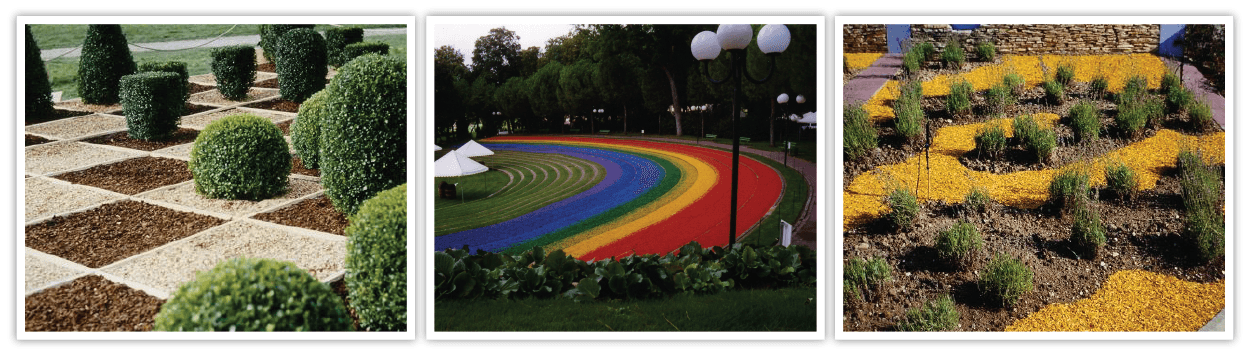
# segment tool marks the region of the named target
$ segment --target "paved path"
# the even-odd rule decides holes
[[[902,69],[902,58],[901,54],[895,53],[890,53],[884,55],[878,59],[870,66],[861,71],[844,86],[844,103],[856,103],[861,104],[868,101],[889,80]]]
[[[1194,92],[1196,99],[1205,101],[1210,104],[1214,120],[1223,128],[1225,128],[1225,98],[1217,93],[1205,83],[1205,79],[1203,75],[1197,68],[1190,64],[1184,64],[1182,71],[1183,84],[1189,89]],[[1170,59],[1165,59],[1169,68],[1176,67],[1179,63]]]
[[[188,40],[131,44],[130,48],[132,52],[145,52],[152,50],[147,48],[161,50],[176,50],[189,49],[194,47],[205,48],[221,47],[241,44],[256,45],[260,40],[259,35],[243,35],[241,36],[224,36],[214,40],[207,38]],[[80,46],[72,48],[42,49],[41,57],[44,61],[59,57],[77,57],[81,55]],[[370,36],[396,34],[406,34],[407,28],[380,28],[378,29],[364,29],[364,36]],[[211,40],[213,42],[204,44]]]

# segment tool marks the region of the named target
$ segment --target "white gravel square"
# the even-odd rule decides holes
[[[194,94],[189,97],[188,102],[196,104],[203,104],[215,106],[228,106],[241,104],[245,102],[249,102],[278,96],[281,92],[277,89],[263,88],[250,88],[247,93],[247,97],[240,101],[236,101],[227,99],[221,95],[220,91],[215,89]]]
[[[211,73],[188,77],[189,82],[205,85],[217,86],[215,75]],[[255,79],[253,83],[255,83],[278,77],[276,73],[268,72],[263,72],[257,71]]]
[[[91,114],[93,115],[82,116],[53,121],[41,124],[33,125],[25,127],[26,132],[37,134],[60,140],[74,139],[127,130],[127,125],[125,117],[105,114]]]
[[[48,216],[73,211],[109,201],[125,198],[126,196],[114,193],[106,193],[66,183],[43,177],[34,177],[25,179],[25,218],[27,222]]]
[[[33,255],[29,249],[25,255],[25,294],[29,294],[33,292],[47,287],[53,284],[70,279],[71,277],[85,273],[85,271],[71,268],[59,263],[48,261]]]
[[[93,166],[123,159],[147,155],[136,152],[106,148],[74,141],[59,141],[25,148],[25,171],[29,174],[48,174]]]
[[[275,124],[279,122],[295,118],[296,114],[273,112],[275,111],[250,110],[238,108],[233,108],[225,110],[183,117],[179,126],[199,130],[203,130],[208,124],[231,115],[246,113],[266,118]]]
[[[301,179],[289,179],[288,192],[280,196],[260,201],[213,199],[203,197],[195,192],[195,181],[160,188],[137,195],[141,198],[170,203],[192,208],[239,217],[254,213],[321,191],[322,188],[318,182]]]
[[[173,146],[153,151],[153,156],[163,157],[167,157],[189,161],[190,159],[190,153],[195,142],[179,145]]]
[[[89,104],[82,102],[81,98],[76,98],[70,100],[54,103],[54,108],[76,111],[83,111],[99,113],[110,112],[121,110],[122,108],[121,104],[119,103],[105,105],[93,104]]]

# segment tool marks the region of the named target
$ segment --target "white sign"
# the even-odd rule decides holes
[[[792,230],[793,226],[783,220],[780,220],[780,226],[781,246],[788,247],[791,243]]]

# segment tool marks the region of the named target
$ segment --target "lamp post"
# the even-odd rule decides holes
[[[777,97],[776,102],[781,105],[783,109],[783,113],[782,118],[786,118],[788,113],[788,109],[789,95],[784,92]],[[773,134],[773,127],[775,127],[776,119],[772,118],[770,122],[770,145],[773,144],[775,137]]]
[[[739,136],[737,130],[737,123],[739,112],[738,100],[741,90],[741,78],[745,77],[753,83],[764,83],[770,78],[776,67],[775,58],[789,46],[790,34],[786,25],[772,24],[766,25],[760,30],[756,41],[759,48],[769,59],[769,69],[762,79],[756,79],[747,72],[746,49],[750,43],[753,31],[749,24],[721,24],[715,33],[708,31],[701,32],[692,39],[691,50],[694,57],[701,62],[703,76],[713,84],[732,83],[733,88],[732,107],[732,151],[731,188],[729,234],[729,247],[736,241],[736,220],[739,159]],[[725,78],[717,79],[711,77],[708,68],[709,63],[718,57],[722,49],[729,52],[730,61],[730,73]]]

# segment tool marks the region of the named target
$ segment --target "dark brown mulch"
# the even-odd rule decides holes
[[[309,169],[305,167],[300,157],[296,156],[293,156],[292,167],[291,173],[295,173],[305,175],[307,176],[320,177],[320,173],[319,169]]]
[[[272,99],[245,105],[245,107],[249,107],[279,111],[294,113],[298,113],[299,103],[279,98]]]
[[[252,87],[262,88],[279,89],[279,83],[277,77],[273,78],[254,83]]]
[[[25,297],[25,331],[150,331],[153,327],[153,319],[165,301],[121,284],[115,283],[97,275],[92,275],[79,278],[65,285],[45,290]]]
[[[259,72],[269,72],[273,73],[276,72],[276,67],[275,63],[271,62],[268,63],[264,63],[258,64],[255,69]]]
[[[129,195],[136,194],[160,187],[188,181],[193,178],[187,167],[187,162],[175,159],[152,157],[140,157],[110,164],[98,166],[83,170],[66,173],[53,177],[70,182],[97,187]]]
[[[290,126],[293,124],[294,120],[289,120],[276,124],[276,126],[282,131],[283,135],[289,136],[290,134]]]
[[[99,268],[120,260],[193,234],[225,222],[220,219],[187,212],[182,212],[146,203],[128,200],[103,205],[94,209],[65,216],[58,216],[46,221],[26,227],[26,246],[47,253],[93,268]]]
[[[215,86],[198,84],[188,82],[188,93],[193,94],[203,92],[215,89],[217,88]]]
[[[214,106],[200,105],[196,104],[186,103],[182,116],[191,115],[215,109],[219,108]],[[111,114],[125,116],[125,111],[123,109]]]
[[[324,196],[312,199],[308,199],[275,211],[254,215],[255,219],[330,233],[334,234],[343,235],[348,223],[346,216],[336,210],[328,197]]]
[[[350,305],[349,291],[348,290],[344,279],[340,279],[330,284],[335,294],[339,296],[345,308],[351,317],[353,321],[354,330],[359,331],[363,331],[359,323],[359,318],[355,310]]]
[[[183,144],[194,142],[197,136],[199,131],[187,128],[178,128],[169,139],[162,141],[148,141],[129,137],[128,132],[120,132],[96,137],[85,140],[85,142],[123,147],[128,148],[146,151],[152,151]]]
[[[41,137],[29,134],[25,134],[25,146],[29,146],[39,144],[51,142],[53,141],[46,138]]]
[[[53,113],[50,117],[39,118],[25,117],[25,124],[26,126],[38,124],[71,117],[83,116],[92,114],[92,112],[57,109],[54,109]]]

